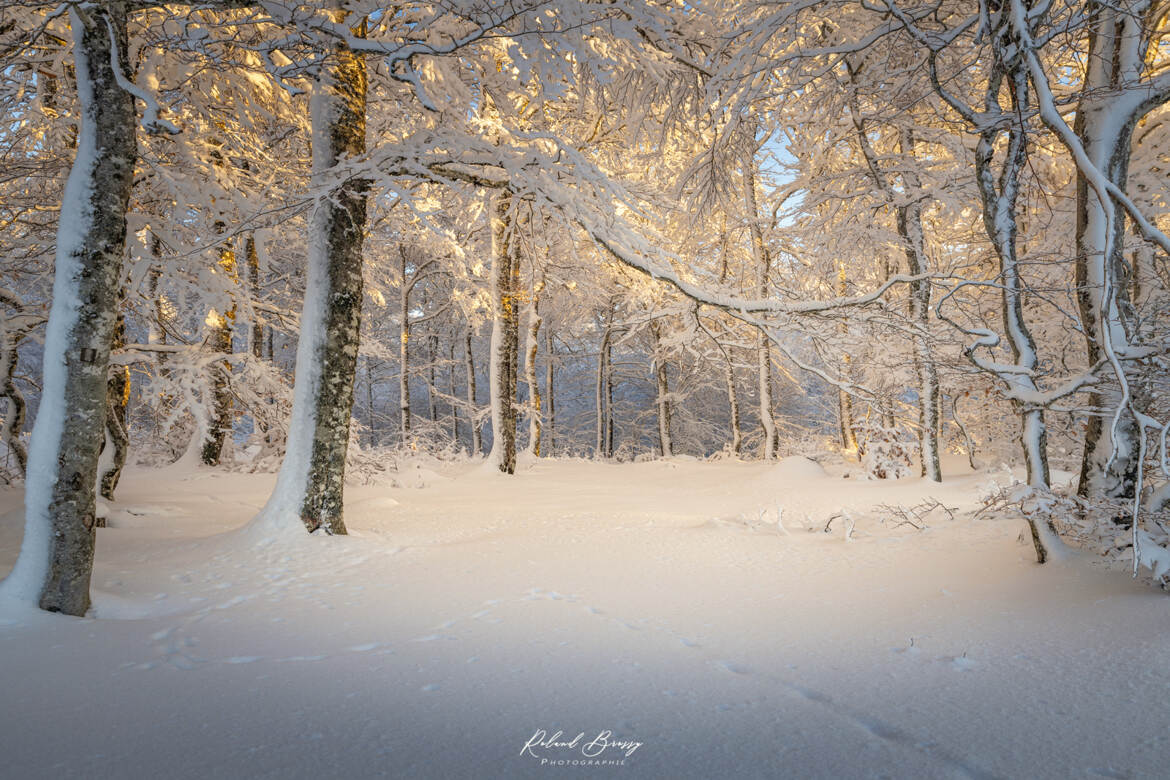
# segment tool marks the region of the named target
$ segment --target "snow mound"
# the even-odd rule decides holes
[[[788,480],[802,480],[824,478],[828,476],[827,472],[816,462],[808,458],[800,456],[790,456],[780,460],[771,471],[769,476],[774,479],[781,478]]]

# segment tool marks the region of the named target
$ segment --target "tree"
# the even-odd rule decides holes
[[[126,2],[111,2],[98,6],[69,8],[81,118],[76,155],[66,187],[58,230],[54,292],[44,348],[44,393],[33,431],[26,488],[26,526],[20,556],[5,584],[6,592],[37,603],[44,610],[82,616],[90,606],[89,583],[93,560],[96,516],[95,491],[99,453],[105,433],[107,370],[116,318],[126,237],[126,216],[136,155],[136,118],[128,77],[121,64],[127,44]]]

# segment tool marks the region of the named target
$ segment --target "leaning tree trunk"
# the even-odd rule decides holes
[[[131,387],[129,367],[112,365],[107,383],[106,437],[103,451],[99,460],[103,467],[99,476],[99,492],[104,499],[112,501],[128,456],[129,440],[126,418]],[[125,346],[125,322],[123,314],[119,312],[112,341],[112,349],[119,349]]]
[[[518,281],[511,194],[504,192],[496,196],[491,220],[492,236],[492,261],[493,323],[489,370],[490,376],[493,441],[489,459],[503,473],[511,474],[515,472],[516,460],[516,427],[515,398],[517,378],[518,317],[517,304]]]
[[[767,334],[757,327],[756,336],[757,365],[759,380],[759,417],[764,436],[762,453],[765,460],[770,460],[776,457],[778,450],[778,433],[773,414],[771,344]],[[743,172],[745,205],[748,217],[752,258],[755,270],[755,293],[762,299],[767,297],[770,268],[770,258],[764,243],[759,221],[754,166],[754,159],[750,158],[744,164]]]
[[[673,457],[673,446],[671,434],[671,406],[669,396],[670,391],[665,356],[661,341],[661,334],[659,325],[656,320],[651,320],[650,327],[653,341],[654,357],[654,368],[657,397],[656,401],[657,411],[660,457]]]
[[[363,233],[366,222],[366,181],[349,177],[342,166],[365,152],[367,76],[364,58],[339,41],[315,82],[311,103],[313,130],[313,186],[320,193],[311,216],[307,284],[297,359],[294,406],[285,458],[273,499],[284,513],[294,512],[310,532],[322,529],[329,534],[346,534],[343,518],[343,491],[360,335]],[[346,12],[338,8],[331,13],[336,22],[345,22]]]
[[[95,486],[99,451],[104,437],[108,361],[116,318],[126,234],[126,213],[136,156],[136,117],[131,95],[119,86],[114,63],[124,62],[127,43],[125,2],[69,6],[80,109],[80,129],[76,156],[64,193],[57,239],[52,307],[44,345],[44,380],[42,397],[33,432],[25,493],[26,525],[20,556],[4,587],[8,593],[49,611],[82,616],[90,606],[89,588],[95,543]]]

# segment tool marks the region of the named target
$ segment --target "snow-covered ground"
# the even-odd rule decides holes
[[[346,499],[350,538],[269,537],[245,526],[267,498],[273,476],[169,470],[127,472],[109,528],[98,531],[94,620],[21,613],[7,606],[0,624],[0,774],[6,777],[305,777],[502,778],[525,777],[1159,777],[1170,771],[1170,603],[1164,593],[1084,556],[1037,567],[1015,521],[969,518],[991,476],[951,469],[946,484],[863,482],[794,458],[777,465],[678,461],[618,465],[545,460],[509,479],[475,465],[419,467],[397,479],[414,487],[352,486]],[[936,510],[924,532],[892,524],[878,504],[916,504],[928,495],[960,509],[953,520]],[[20,541],[21,496],[0,493],[0,574],[11,568]],[[825,519],[844,508],[857,520],[851,540],[843,517],[824,534]]]

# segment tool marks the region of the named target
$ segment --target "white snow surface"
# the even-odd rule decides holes
[[[969,517],[990,477],[944,462],[946,483],[868,481],[797,458],[769,464],[678,460],[623,464],[540,459],[511,478],[466,464],[426,462],[419,473],[435,475],[412,486],[351,485],[347,492],[349,538],[260,533],[249,521],[265,503],[275,477],[200,469],[128,470],[98,538],[93,617],[76,619],[4,605],[0,610],[0,736],[7,778],[343,777],[488,778],[611,776],[634,778],[791,777],[1159,777],[1170,759],[1167,696],[1170,691],[1170,603],[1163,592],[1076,552],[1060,563],[1038,566],[1017,522]],[[953,521],[936,512],[924,532],[896,526],[878,505],[914,505],[929,495],[959,509]],[[0,574],[10,569],[20,545],[22,495],[0,491]],[[638,748],[608,746],[592,759],[625,764],[548,766],[544,761],[588,761],[581,748],[604,733]],[[855,524],[849,543],[841,520],[823,532],[826,519],[843,510]],[[577,746],[523,748],[542,732],[549,738]]]

